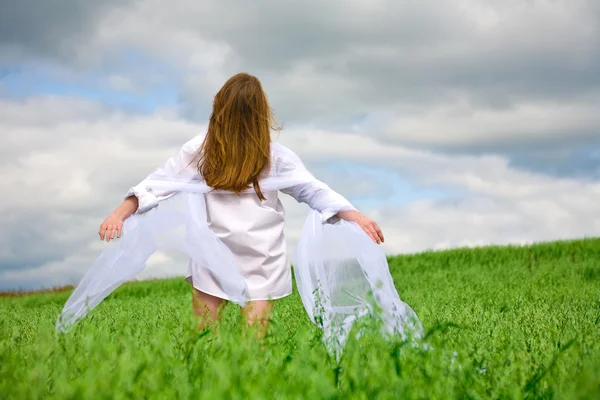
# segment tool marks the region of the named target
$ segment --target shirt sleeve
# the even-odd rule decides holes
[[[320,212],[323,223],[335,223],[340,220],[336,215],[339,211],[356,210],[356,208],[344,197],[332,189],[326,184],[316,179],[313,182],[297,185],[287,188],[281,190],[282,192],[291,196],[298,202],[307,204],[310,207]]]
[[[298,184],[288,187],[280,189],[282,192],[291,196],[298,202],[307,204],[311,208],[320,212],[322,223],[334,223],[340,220],[336,215],[340,211],[357,210],[346,198],[329,187],[328,185],[314,177],[306,168],[298,156],[290,150],[279,145],[276,151],[284,158],[287,171],[293,169],[300,173],[307,178],[305,183]]]
[[[160,202],[172,196],[176,193],[172,191],[155,190],[146,188],[146,182],[150,180],[156,181],[179,180],[185,180],[191,175],[187,174],[196,168],[196,160],[199,148],[202,143],[203,137],[199,135],[184,144],[177,154],[171,157],[161,166],[151,173],[137,185],[130,188],[125,197],[126,198],[133,196],[138,197],[138,208],[135,214],[142,214],[157,206]]]

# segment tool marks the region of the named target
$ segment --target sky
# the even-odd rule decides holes
[[[383,249],[391,255],[469,246],[516,244],[600,236],[600,2],[596,0],[370,0],[319,1],[149,0],[19,0],[0,0],[0,185],[0,290],[28,290],[77,283],[106,245],[96,234],[101,221],[120,203],[127,190],[177,151],[183,143],[206,129],[213,97],[230,75],[248,71],[261,80],[282,130],[273,138],[297,152],[311,171],[380,225],[386,237]],[[139,278],[184,275],[187,263],[180,255],[157,253]],[[308,208],[281,194],[287,212],[286,231],[292,253]]]

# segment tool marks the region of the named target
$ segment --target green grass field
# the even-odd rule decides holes
[[[58,398],[207,398],[261,399],[266,398],[362,398],[496,398],[600,398],[600,240],[588,240],[542,244],[526,247],[499,247],[418,254],[390,258],[390,267],[401,297],[415,309],[428,333],[426,340],[434,349],[426,351],[401,344],[399,340],[385,341],[372,332],[349,343],[340,364],[331,359],[321,343],[318,330],[310,323],[297,294],[278,302],[264,347],[244,335],[238,307],[229,306],[217,331],[197,332],[193,327],[190,287],[182,278],[125,284],[66,335],[56,333],[54,322],[70,292],[52,293],[0,299],[0,399]]]

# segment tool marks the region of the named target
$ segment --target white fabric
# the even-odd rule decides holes
[[[337,225],[331,225],[339,211],[355,209],[346,199],[312,176],[294,153],[280,144],[271,143],[271,167],[267,176],[260,180],[262,193],[280,190],[309,205],[314,211],[309,215],[296,251],[295,270],[303,303],[309,316],[324,328],[325,338],[337,349],[343,347],[349,329],[356,318],[374,310],[373,304],[380,306],[387,331],[403,333],[406,325],[420,333],[421,327],[412,310],[400,300],[393,284],[384,254],[357,225],[342,221]],[[207,214],[206,193],[235,196],[228,192],[212,191],[201,178],[193,161],[204,136],[200,135],[186,143],[178,153],[127,193],[139,198],[139,210],[125,221],[122,237],[101,254],[70,297],[57,321],[57,329],[65,331],[125,281],[132,278],[145,268],[146,261],[157,248],[175,248],[189,255],[192,262],[207,269],[217,282],[223,293],[234,303],[244,305],[248,300],[248,287],[231,249],[210,228]],[[369,286],[375,302],[368,299]],[[254,189],[250,188],[245,193],[252,193]]]
[[[306,221],[295,253],[294,270],[298,289],[305,308],[310,318],[324,330],[323,338],[330,351],[336,352],[344,347],[349,332],[357,318],[370,315],[383,318],[383,329],[385,333],[401,335],[403,339],[422,337],[423,328],[417,316],[410,306],[402,302],[394,286],[385,255],[381,250],[362,230],[358,225],[343,220],[335,225],[321,223],[318,213],[312,210]]]

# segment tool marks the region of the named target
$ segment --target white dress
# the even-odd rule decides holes
[[[204,194],[209,227],[216,235],[232,252],[238,267],[247,284],[249,301],[279,299],[292,293],[291,267],[288,258],[284,227],[285,211],[276,191],[262,192],[267,200],[261,201],[255,193],[243,193],[239,195],[212,193]],[[198,290],[223,299],[229,299],[209,270],[190,259],[186,276],[186,280]]]

